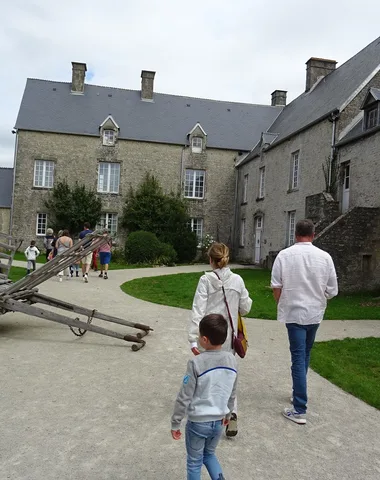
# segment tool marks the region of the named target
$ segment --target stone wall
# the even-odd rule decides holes
[[[330,253],[336,266],[340,292],[347,293],[363,290],[375,290],[380,288],[380,208],[355,207],[337,219],[319,234],[314,241],[314,245]]]
[[[10,224],[10,217],[11,209],[9,208],[0,208],[0,232],[2,233],[9,234]]]
[[[331,195],[323,191],[322,193],[306,197],[305,204],[305,218],[312,220],[315,225],[316,231],[317,234],[325,228],[337,218],[340,216],[340,211],[339,202],[333,199]]]
[[[125,197],[131,187],[136,188],[142,181],[147,171],[154,174],[167,193],[171,191],[178,192],[184,181],[184,169],[189,168],[201,168],[206,170],[205,198],[201,200],[190,200],[190,215],[204,218],[204,231],[227,242],[232,235],[231,230],[234,199],[234,160],[236,152],[224,150],[208,149],[203,154],[192,154],[187,146],[118,140],[113,147],[103,146],[99,137],[19,131],[15,178],[13,235],[24,238],[27,242],[36,237],[36,213],[48,213],[44,204],[50,190],[33,187],[34,161],[38,159],[55,161],[55,182],[66,179],[70,185],[77,181],[97,190],[98,170],[99,162],[120,162],[120,187],[119,194],[99,194],[103,202],[103,212],[121,215]],[[125,232],[119,230],[118,235],[122,241]],[[42,242],[42,237],[37,239],[39,247]]]

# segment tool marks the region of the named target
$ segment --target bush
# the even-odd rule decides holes
[[[113,248],[112,251],[112,262],[114,263],[121,264],[125,264],[126,261],[125,256],[125,251],[121,248]]]
[[[161,242],[161,250],[160,255],[157,260],[158,260],[158,263],[170,266],[174,265],[177,259],[177,254],[175,250],[171,244]]]
[[[141,263],[155,263],[160,256],[162,251],[162,245],[156,236],[156,235],[150,232],[142,231],[131,232],[126,241],[125,248],[125,257],[128,263],[132,264]]]
[[[188,263],[192,262],[195,258],[197,253],[197,249],[198,241],[196,234],[189,229],[185,229],[181,232],[175,233],[170,236],[170,240],[168,239],[174,248],[177,253],[179,262],[184,263]]]

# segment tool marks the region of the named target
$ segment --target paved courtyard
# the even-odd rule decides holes
[[[100,279],[92,272],[88,285],[77,279],[59,283],[55,278],[43,283],[40,292],[131,320],[149,324],[155,330],[147,338],[147,346],[139,352],[132,352],[128,343],[89,332],[82,338],[76,338],[67,327],[20,314],[0,315],[0,371],[1,379],[0,402],[0,479],[25,480],[177,480],[185,478],[185,441],[174,442],[170,435],[170,418],[176,394],[179,388],[189,354],[186,331],[189,311],[152,304],[125,295],[119,288],[120,284],[133,278],[202,270],[208,267],[199,266],[111,271],[109,281]],[[380,412],[346,393],[311,371],[309,377],[309,413],[307,426],[299,426],[284,419],[280,413],[289,400],[290,388],[289,356],[285,328],[277,322],[247,319],[250,342],[249,357],[239,362],[240,380],[238,391],[240,435],[231,441],[224,437],[220,444],[219,455],[227,480],[288,480],[292,479],[325,480],[378,480],[380,476]],[[325,321],[318,334],[318,340],[349,337],[380,336],[380,321]],[[115,326],[117,330],[128,332],[127,327]]]

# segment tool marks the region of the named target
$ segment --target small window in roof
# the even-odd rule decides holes
[[[200,153],[202,152],[203,140],[201,137],[193,137],[192,140],[192,152],[195,153]]]
[[[377,104],[376,106],[365,111],[365,129],[367,130],[375,127],[378,126],[379,122],[379,111],[378,113],[379,108]]]
[[[115,131],[113,130],[104,130],[103,133],[103,145],[108,146],[114,146],[115,144],[115,138],[116,140]]]

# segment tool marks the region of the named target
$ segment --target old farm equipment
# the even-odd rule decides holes
[[[44,295],[39,293],[37,286],[60,272],[105,243],[110,240],[108,236],[95,232],[88,235],[72,247],[45,264],[29,275],[14,283],[8,280],[8,275],[17,246],[14,238],[1,234],[0,247],[7,253],[0,252],[0,315],[9,312],[18,312],[59,323],[69,326],[72,332],[77,336],[82,336],[88,331],[120,339],[129,342],[133,342],[132,351],[139,351],[146,343],[143,338],[152,330],[149,326],[139,323],[135,323],[90,309]],[[139,332],[125,335],[93,324],[93,319],[98,319],[108,322],[118,324],[139,330]],[[47,305],[62,310],[87,317],[87,322],[66,315],[42,308],[38,304]]]

